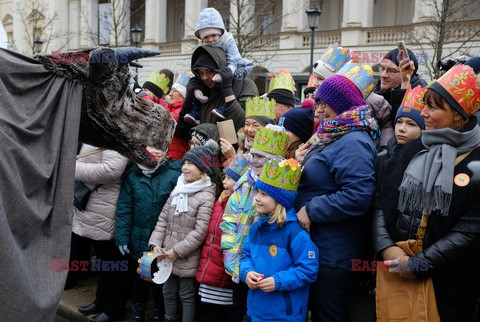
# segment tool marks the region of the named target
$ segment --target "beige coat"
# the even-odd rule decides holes
[[[129,160],[113,150],[105,150],[105,151],[84,157],[77,160],[75,172],[75,179],[81,181],[90,188],[94,188],[95,184],[102,184],[96,191],[92,191],[85,210],[80,211],[74,207],[74,213],[72,231],[80,236],[95,240],[109,240],[114,237],[116,208],[121,182],[121,177]],[[97,149],[89,145],[83,144],[80,154]]]
[[[175,215],[175,206],[171,205],[172,201],[172,196],[167,200],[158,219],[156,226],[150,238],[149,245],[157,245],[167,250],[173,249],[179,259],[174,261],[172,273],[177,276],[182,277],[195,277],[197,270],[202,246],[205,240],[215,201],[215,186],[214,183],[210,186],[188,196],[188,211]]]

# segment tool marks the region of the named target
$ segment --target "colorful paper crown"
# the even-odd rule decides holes
[[[375,80],[373,77],[373,71],[370,66],[366,65],[362,66],[353,62],[349,62],[342,67],[337,73],[337,74],[345,77],[353,82],[361,92],[363,97],[365,98],[372,92],[375,85]]]
[[[191,72],[187,72],[177,71],[175,74],[174,79],[174,83],[180,84],[181,85],[185,87],[193,74]]]
[[[169,77],[163,73],[156,71],[152,72],[152,73],[147,80],[147,82],[151,82],[162,90],[164,94],[166,94],[170,91],[169,85],[170,81],[171,81]]]
[[[285,158],[287,150],[289,141],[289,137],[287,133],[275,129],[276,125],[273,130],[270,124],[263,128],[257,129],[255,136],[253,144],[250,150],[251,153],[258,153],[270,155],[274,155],[279,156]]]
[[[246,172],[247,172],[250,167],[250,161],[247,157],[246,155],[240,154],[239,153],[234,160],[230,162],[228,166],[225,170],[225,175],[226,175],[230,176],[233,180],[238,181],[242,175]]]
[[[407,89],[401,104],[401,106],[405,107],[409,107],[416,110],[421,112],[425,106],[425,102],[423,98],[428,88],[428,86],[423,88],[419,85],[412,89],[410,85],[409,85]]]
[[[301,168],[297,161],[293,159],[290,159],[281,161],[268,159],[263,165],[262,172],[255,184],[255,189],[261,189],[286,208],[289,209],[293,206],[293,203],[297,194],[297,189],[300,181],[301,173]]]
[[[298,162],[294,159],[289,159],[281,161],[277,160],[268,160],[264,165],[259,180],[274,187],[287,190],[293,191],[297,190],[299,184],[302,171],[300,166]]]
[[[320,60],[328,64],[332,67],[337,71],[341,69],[350,59],[350,49],[341,47],[340,48],[336,42],[328,47],[324,53],[321,57]]]
[[[315,77],[313,73],[310,76],[306,87],[308,88],[311,87],[315,87],[314,81],[315,83]]]
[[[138,260],[139,264],[139,269],[138,267],[137,271],[140,275],[141,278],[147,281],[153,282],[153,275],[152,266],[157,267],[156,262],[158,254],[151,252],[144,252],[142,257]]]
[[[480,75],[476,76],[473,69],[469,66],[465,65],[455,65],[435,82],[429,88],[441,95],[450,105],[467,119],[480,108]]]
[[[289,90],[293,93],[295,93],[295,84],[294,80],[292,76],[288,70],[279,70],[274,76],[270,77],[270,83],[268,92],[270,92],[276,89],[284,89]]]
[[[246,112],[245,117],[246,118],[253,116],[261,116],[268,117],[274,119],[276,118],[276,103],[274,99],[268,99],[267,97],[261,98],[257,96],[256,97],[248,98],[246,102],[245,108]]]

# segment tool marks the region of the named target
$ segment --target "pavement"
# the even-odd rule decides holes
[[[86,322],[91,317],[96,315],[86,316],[77,311],[79,307],[92,303],[95,299],[95,295],[97,284],[97,280],[94,275],[85,280],[80,282],[78,286],[74,287],[63,292],[54,322]],[[375,322],[375,307],[374,296],[367,296],[363,284],[357,283],[352,291],[351,314],[352,322]],[[153,302],[148,302],[146,310],[146,321],[152,320],[153,315]],[[126,306],[127,310],[125,319],[120,322],[128,322],[131,312],[131,302],[129,301]],[[199,316],[195,322],[208,322],[208,319],[204,316]]]

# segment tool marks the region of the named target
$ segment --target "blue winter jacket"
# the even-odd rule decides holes
[[[282,227],[268,223],[269,217],[260,216],[259,220],[252,225],[243,248],[243,255],[240,261],[240,277],[245,283],[247,273],[251,271],[264,274],[264,278],[273,277],[275,281],[275,291],[266,293],[260,289],[252,289],[248,291],[247,305],[248,309],[247,314],[255,321],[305,321],[307,312],[309,289],[309,284],[316,280],[318,272],[318,249],[311,240],[309,235],[298,223],[295,211],[291,209],[287,214],[287,218]]]
[[[307,214],[312,222],[311,229],[311,238],[320,250],[320,265],[326,265],[332,267],[339,267],[349,271],[352,267],[351,260],[361,258],[366,241],[369,237],[368,222],[366,214],[370,207],[373,199],[375,188],[374,166],[376,159],[375,145],[371,138],[365,132],[355,131],[346,134],[310,158],[304,166],[294,206],[296,212],[305,205]]]

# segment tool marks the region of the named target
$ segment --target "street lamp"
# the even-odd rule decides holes
[[[34,42],[34,53],[40,53],[42,51],[43,43],[44,43],[39,36],[37,36],[34,41],[33,44]]]
[[[311,29],[311,38],[310,42],[311,42],[310,64],[310,71],[312,74],[313,70],[313,52],[315,39],[313,38],[315,37],[314,32],[318,25],[320,14],[321,16],[321,12],[314,4],[312,7],[306,10],[308,21],[309,28]]]
[[[132,40],[135,45],[135,47],[139,47],[138,46],[141,41],[141,38],[143,30],[137,25],[135,25],[135,27],[131,29],[131,34]],[[138,67],[135,67],[136,75],[134,78],[136,78],[138,81]],[[136,62],[138,61],[137,59]]]

